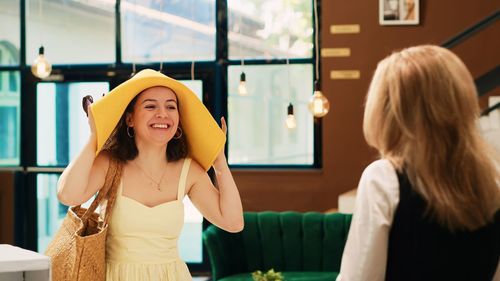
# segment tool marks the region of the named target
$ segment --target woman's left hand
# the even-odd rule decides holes
[[[216,167],[221,164],[226,164],[226,161],[225,152],[223,148],[217,157],[214,162],[214,167]],[[221,128],[225,135],[227,135],[227,127],[226,122],[224,117],[222,117],[221,120]]]

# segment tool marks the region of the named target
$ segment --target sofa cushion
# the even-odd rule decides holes
[[[349,230],[351,215],[341,214],[327,214],[312,212],[305,213],[293,212],[244,212],[245,226],[243,232],[232,234],[224,231],[212,225],[203,232],[203,239],[210,259],[212,272],[214,281],[239,274],[244,274],[258,270],[263,270],[272,268],[276,271],[293,273],[306,272],[323,272],[330,273],[339,271],[342,254]]]
[[[310,272],[305,271],[301,272],[282,272],[285,281],[330,281],[335,280],[338,274],[337,272]],[[223,278],[218,281],[253,281],[251,273],[240,273]]]

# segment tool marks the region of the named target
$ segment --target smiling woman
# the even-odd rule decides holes
[[[154,70],[144,70],[117,87],[90,107],[88,114],[91,133],[88,143],[62,174],[58,183],[58,199],[66,205],[77,205],[86,201],[102,188],[110,161],[118,160],[123,172],[116,190],[116,201],[110,200],[112,210],[106,241],[106,280],[192,280],[185,263],[178,255],[177,242],[184,223],[183,199],[186,194],[207,220],[228,232],[239,232],[243,227],[242,207],[238,191],[226,162],[223,148],[225,141],[226,126],[223,118],[221,129],[201,102],[191,90],[181,83]],[[212,183],[206,172],[213,164],[218,184],[217,189]]]

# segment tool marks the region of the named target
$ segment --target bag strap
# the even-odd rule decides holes
[[[116,199],[117,189],[121,179],[122,169],[122,163],[112,157],[110,157],[108,170],[107,171],[104,184],[100,191],[98,192],[97,196],[82,217],[82,221],[86,221],[95,210],[102,200],[107,197],[108,201],[106,205],[106,210],[105,214],[104,223],[107,223],[109,218],[112,211],[113,206]]]
[[[123,166],[123,162],[119,161],[120,160],[113,159],[114,171],[114,176],[112,180],[111,187],[106,194],[107,200],[104,221],[104,223],[107,224],[112,213],[114,204],[116,200],[117,195],[122,176]]]

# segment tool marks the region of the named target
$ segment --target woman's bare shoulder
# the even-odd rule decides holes
[[[195,159],[191,159],[191,161],[188,174],[188,180],[189,186],[193,186],[194,184],[205,177],[208,177],[207,172]]]

